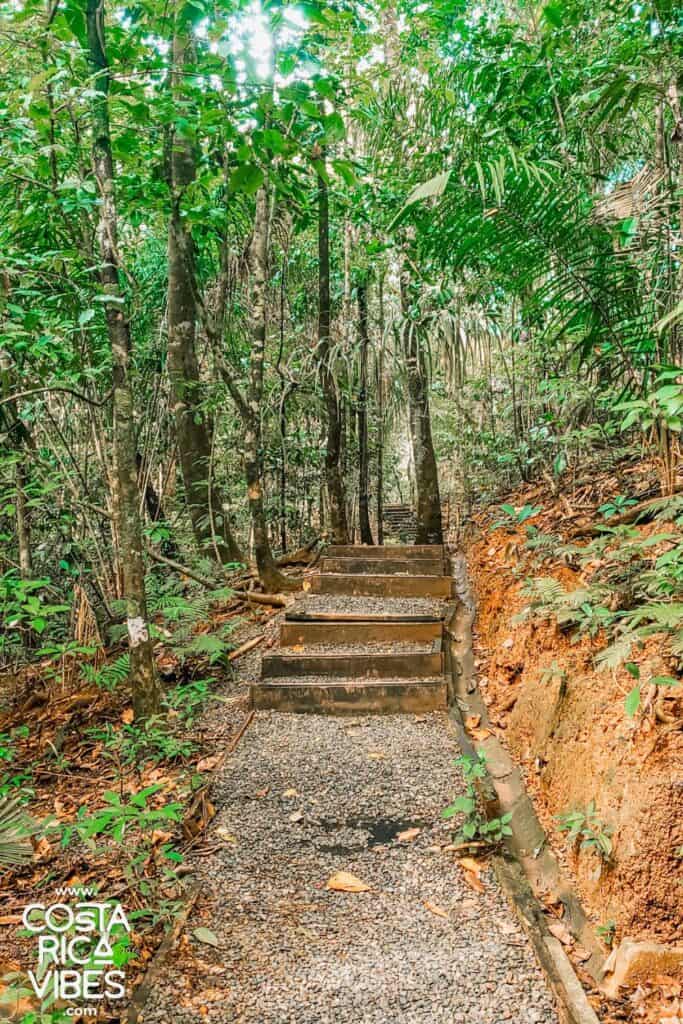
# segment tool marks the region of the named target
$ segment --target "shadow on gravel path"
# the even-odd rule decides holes
[[[486,890],[482,895],[468,888],[452,854],[440,850],[450,842],[450,826],[440,819],[440,811],[462,788],[452,761],[459,754],[445,714],[351,718],[259,713],[216,783],[213,796],[219,812],[212,827],[220,846],[194,865],[205,891],[184,943],[168,964],[145,1009],[144,1024],[188,1024],[206,1020],[252,1024],[425,1024],[557,1024],[552,1000],[530,947],[490,872],[484,875]],[[324,888],[331,874],[350,871],[372,888],[362,893],[333,892]],[[192,930],[200,925],[211,928],[220,943],[216,949],[197,941]],[[413,827],[421,830],[411,842],[399,842],[395,835]],[[448,919],[433,914],[425,903],[447,912]]]

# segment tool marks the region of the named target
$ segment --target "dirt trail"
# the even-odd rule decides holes
[[[259,713],[222,774],[213,793],[218,812],[212,831],[220,843],[210,857],[197,860],[196,869],[205,889],[203,916],[196,915],[180,957],[168,966],[144,1014],[145,1024],[210,1020],[272,1024],[328,1022],[490,1024],[511,1020],[519,1024],[554,1024],[556,1019],[549,993],[526,940],[491,874],[484,875],[485,893],[469,890],[452,854],[440,849],[450,841],[449,826],[439,818],[441,809],[462,787],[452,763],[458,751],[445,714],[345,718]],[[337,871],[349,871],[371,886],[371,891],[357,894],[327,891],[326,881]],[[220,942],[216,950],[191,937],[198,925],[209,926]],[[413,827],[421,830],[414,840],[400,843],[396,835]]]

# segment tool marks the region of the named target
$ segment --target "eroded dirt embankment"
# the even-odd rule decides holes
[[[589,591],[610,561],[610,555],[569,558],[561,545],[572,527],[560,505],[538,491],[515,495],[511,501],[517,508],[530,501],[547,509],[532,520],[537,529],[558,536],[558,544],[548,544],[542,557],[530,546],[525,526],[491,527],[493,516],[482,516],[466,553],[477,604],[475,650],[480,686],[496,729],[523,770],[538,813],[556,852],[572,875],[588,911],[607,942],[629,937],[681,943],[683,932],[683,686],[656,687],[645,683],[653,677],[680,677],[680,660],[671,654],[670,636],[654,633],[642,639],[629,656],[643,681],[641,707],[629,718],[624,703],[635,682],[625,665],[598,669],[594,659],[609,643],[603,629],[577,630],[576,621],[559,627],[555,614],[531,609],[528,579],[544,577],[560,581],[565,592],[589,588],[586,604],[597,605],[598,598]],[[606,835],[612,848],[608,859],[568,838],[560,829],[558,816],[588,809],[594,801],[593,833]],[[636,528],[636,549],[642,555],[642,541],[653,536],[652,552],[634,572],[646,571],[660,553],[681,542],[679,525],[659,522]],[[601,592],[599,600],[608,604],[626,600],[615,585],[614,591]],[[656,538],[667,533],[674,537],[660,543]]]

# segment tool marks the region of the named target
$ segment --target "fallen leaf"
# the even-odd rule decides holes
[[[199,772],[207,771],[212,771],[222,764],[223,758],[222,754],[203,757],[198,761],[196,767]]]
[[[380,751],[370,751],[368,754],[369,759],[377,760],[384,759],[386,756],[384,752]]]
[[[481,893],[485,892],[485,888],[478,875],[476,875],[469,871],[465,870],[463,872],[463,877],[467,885],[475,891]]]
[[[371,887],[357,877],[350,873],[342,871],[332,875],[325,886],[329,890],[353,893],[357,893],[369,891]]]
[[[561,943],[568,946],[572,945],[574,941],[570,933],[565,925],[560,921],[554,920],[548,922],[548,929]]]
[[[290,823],[297,823],[303,820],[305,814],[301,811],[294,811],[289,817]]]
[[[287,790],[282,793],[283,798],[289,798],[293,797],[298,796],[297,789],[291,788]]]
[[[432,903],[429,901],[423,901],[423,905],[428,911],[436,916],[449,920],[449,916],[447,912],[437,905]]]
[[[468,731],[478,727],[481,721],[481,715],[477,714],[473,715],[468,715],[465,719],[465,726]]]
[[[577,960],[582,963],[590,959],[591,955],[591,952],[583,947],[577,945],[574,949],[574,954]]]
[[[134,719],[134,711],[132,707],[124,709],[121,715],[121,721],[125,724],[131,724]]]
[[[198,927],[193,932],[194,937],[199,941],[203,943],[217,948],[219,945],[219,941],[213,932],[209,929],[205,927]]]
[[[480,728],[475,728],[471,730],[471,735],[476,741],[480,742],[492,735],[493,735],[492,731],[487,728],[484,727]]]
[[[223,827],[218,827],[215,831],[216,836],[225,842],[234,843],[238,841],[235,835],[231,834],[228,830]]]
[[[398,833],[396,837],[397,841],[402,842],[410,842],[418,836],[420,832],[420,828],[411,828],[399,833]]]
[[[458,864],[463,870],[472,873],[478,878],[485,866],[484,862],[479,861],[471,857],[458,858]]]
[[[261,799],[267,796],[270,790],[270,787],[265,788],[257,791],[254,793],[255,798]]]
[[[299,654],[304,652],[305,648],[305,644],[298,644],[290,647],[289,650],[293,653]]]
[[[305,580],[302,585],[302,589],[305,591],[310,591],[311,587],[311,585],[310,581]]]

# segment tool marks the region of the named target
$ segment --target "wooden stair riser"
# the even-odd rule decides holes
[[[342,575],[329,576],[321,575],[312,577],[310,581],[310,592],[314,594],[391,597],[430,597],[440,599],[448,599],[451,595],[452,582],[450,577],[414,576],[410,577],[394,576],[364,576]]]
[[[412,643],[430,643],[442,637],[442,624],[438,622],[343,622],[306,622],[284,621],[280,631],[280,643],[282,647],[302,645],[306,647],[318,644],[332,644],[342,646],[348,644],[405,642]]]
[[[325,557],[351,557],[388,559],[407,558],[418,560],[424,558],[432,559],[444,557],[444,545],[391,545],[387,546],[355,545],[331,545],[326,548],[324,553]]]
[[[447,704],[447,690],[445,681],[438,680],[422,681],[416,681],[313,684],[287,684],[263,683],[251,685],[251,699],[253,708],[259,710],[277,710],[283,712],[328,714],[403,713],[423,713],[433,711],[445,711]]]
[[[284,655],[272,654],[264,655],[262,661],[262,678],[290,678],[310,676],[322,676],[334,678],[365,679],[419,679],[437,676],[443,672],[443,655],[439,653],[398,654],[308,655]]]
[[[357,557],[326,557],[321,560],[321,571],[325,573],[340,574],[359,574],[382,575],[394,574],[417,575],[427,575],[442,576],[444,571],[443,559],[429,559],[425,558],[415,559],[400,558],[392,559],[363,558]]]

